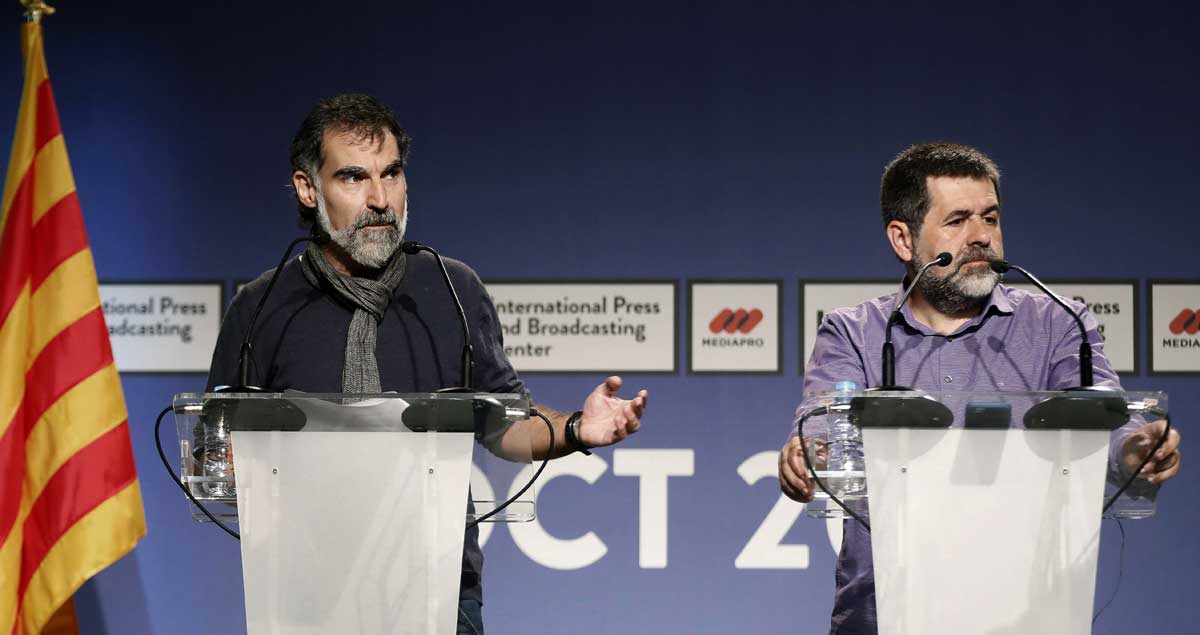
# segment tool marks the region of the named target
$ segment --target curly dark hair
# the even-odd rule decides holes
[[[996,164],[980,150],[966,145],[944,141],[911,145],[888,164],[881,180],[880,201],[883,222],[885,226],[894,220],[905,223],[914,237],[918,235],[930,204],[926,177],[959,177],[988,179],[992,182],[998,200],[1000,193],[1000,172]]]
[[[389,131],[394,136],[398,145],[401,160],[406,167],[411,139],[390,109],[374,97],[363,94],[343,94],[320,101],[304,119],[290,146],[290,158],[293,171],[302,171],[314,179],[324,160],[323,140],[326,131],[346,132],[360,137],[371,143]],[[310,225],[316,221],[316,210],[297,201],[301,224]]]

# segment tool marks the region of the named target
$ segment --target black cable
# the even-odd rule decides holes
[[[1145,466],[1164,443],[1169,436],[1171,428],[1170,417],[1169,413],[1157,408],[1149,408],[1144,412],[1151,414],[1162,416],[1166,422],[1164,431],[1154,446],[1147,454],[1125,483],[1112,495],[1102,508],[1102,514],[1105,513],[1136,479],[1141,473]]]
[[[156,446],[160,458],[172,481],[180,488],[190,501],[194,504],[215,524],[234,538],[240,540],[240,535],[232,530],[220,521],[202,504],[196,499],[190,491],[176,475],[164,453],[161,442],[160,435],[161,422],[167,413],[172,411],[173,407],[169,406],[161,411],[156,420],[154,431]]]
[[[553,425],[549,419],[544,415],[536,410],[531,409],[529,414],[541,418],[546,424],[548,428],[550,437],[549,448],[541,465],[527,483],[515,494],[498,507],[468,523],[465,529],[469,529],[490,518],[498,513],[507,507],[525,493],[540,476],[548,463],[550,459],[550,454],[553,452],[555,435]]]
[[[1116,519],[1121,535],[1121,540],[1119,554],[1118,576],[1111,595],[1108,600],[1096,613],[1093,617],[1092,624],[1093,628],[1101,613],[1115,600],[1121,583],[1123,572],[1123,563],[1126,541],[1126,536],[1125,531],[1120,519]]]
[[[870,533],[870,524],[858,514],[845,505],[841,500],[826,487],[817,474],[812,462],[808,458],[807,445],[804,438],[803,431],[804,422],[810,417],[829,414],[829,407],[820,407],[802,416],[798,423],[798,431],[801,447],[805,462],[814,481],[820,488],[828,494],[830,500],[834,502],[848,514],[863,525],[866,530]]]
[[[1171,426],[1169,413],[1157,408],[1149,408],[1144,412],[1163,417],[1165,421],[1164,431],[1155,444],[1128,479],[1106,503],[1102,510],[1102,514],[1107,511],[1140,474],[1148,462],[1161,447],[1169,436]],[[1121,534],[1118,562],[1118,577],[1108,601],[1093,616],[1092,625],[1094,626],[1099,617],[1115,599],[1118,593],[1123,575],[1124,556],[1126,541],[1126,534],[1119,517],[1116,521]]]

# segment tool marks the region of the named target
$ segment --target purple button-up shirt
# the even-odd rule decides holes
[[[999,284],[993,291],[982,313],[949,335],[939,334],[915,319],[907,305],[893,331],[896,362],[895,383],[926,391],[1037,391],[1065,389],[1079,384],[1079,333],[1073,319],[1048,297]],[[817,333],[814,349],[804,374],[804,395],[832,391],[836,382],[853,381],[861,389],[882,385],[881,359],[887,321],[899,293],[877,298],[852,308],[838,309],[826,315]],[[870,535],[859,522],[847,519],[836,571],[836,589],[830,635],[875,635],[877,631],[876,610]],[[1093,350],[1094,384],[1119,388],[1119,379],[1106,358],[1097,323],[1082,303],[1066,300],[1083,318]],[[800,405],[798,415],[816,405],[808,402]]]

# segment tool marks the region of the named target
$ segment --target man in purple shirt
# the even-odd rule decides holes
[[[990,269],[990,261],[1003,258],[999,196],[999,169],[983,152],[958,144],[939,142],[909,147],[887,166],[881,184],[881,209],[888,241],[906,269],[905,285],[920,267],[947,251],[954,257],[949,266],[929,268],[910,297],[893,332],[896,360],[895,383],[920,390],[1025,391],[1065,389],[1079,384],[1079,333],[1072,318],[1045,296],[999,285],[1000,276]],[[827,314],[819,327],[813,352],[805,372],[804,395],[832,391],[836,382],[853,381],[860,389],[881,386],[881,353],[887,321],[899,292]],[[831,635],[874,635],[877,629],[870,535],[858,521],[847,520],[838,561]],[[813,489],[795,428],[780,454],[779,475],[782,492],[800,502],[812,501]],[[1130,426],[1117,438],[1115,457],[1119,468],[1131,473],[1153,446],[1165,428],[1163,420]],[[1155,485],[1173,477],[1180,468],[1179,435],[1175,428],[1145,467],[1142,476]],[[1080,302],[1072,306],[1082,317],[1093,347],[1095,384],[1120,389],[1118,377],[1105,357],[1097,322]],[[816,406],[803,402],[797,414]]]

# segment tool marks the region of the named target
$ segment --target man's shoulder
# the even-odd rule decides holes
[[[450,277],[456,288],[481,287],[480,279],[478,275],[469,265],[457,259],[443,255],[442,260]],[[441,279],[441,273],[435,257],[426,251],[421,251],[415,254],[409,255],[407,267],[412,275],[419,276],[423,279],[427,276]]]
[[[453,280],[455,278],[477,282],[479,279],[477,272],[463,261],[450,257],[443,257],[447,269]]]

